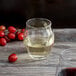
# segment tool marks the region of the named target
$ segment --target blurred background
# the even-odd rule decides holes
[[[27,19],[36,17],[40,17],[47,18],[51,20],[53,24],[53,26],[52,24],[53,28],[76,28],[76,0],[0,0],[0,25],[3,24],[5,24],[7,27],[11,25],[18,27],[25,27],[25,23]]]

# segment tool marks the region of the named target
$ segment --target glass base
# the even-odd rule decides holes
[[[47,56],[43,56],[37,55],[28,55],[34,60],[43,60],[47,58]]]

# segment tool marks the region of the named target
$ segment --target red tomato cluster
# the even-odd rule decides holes
[[[13,40],[14,41],[14,40],[19,40],[22,41],[23,40],[23,37],[26,37],[27,34],[27,30],[26,33],[24,34],[25,29],[17,29],[15,27],[11,26],[8,27],[8,29],[6,30],[6,27],[3,25],[0,26],[0,44],[1,46],[5,46],[8,42],[11,42]],[[13,53],[13,54],[9,55],[8,60],[9,62],[15,62],[18,59],[17,55]],[[7,32],[6,32],[7,31]]]
[[[3,25],[1,25],[0,28],[0,45],[3,46],[4,46],[9,42],[13,40],[21,40],[19,41],[23,40],[24,34],[25,29],[16,29],[15,27],[11,26],[9,26],[7,30],[8,32],[6,35],[6,27]]]

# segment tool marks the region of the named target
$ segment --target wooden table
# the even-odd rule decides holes
[[[0,46],[0,76],[55,76],[57,65],[58,67],[59,60],[59,56],[56,54],[60,54],[63,50],[76,47],[76,29],[54,29],[55,37],[55,42],[54,46],[52,50],[53,53],[57,53],[55,54],[50,53],[50,56],[45,60],[37,61],[31,60],[26,51],[22,42],[22,41],[13,42],[9,43],[5,46],[4,47]],[[18,61],[15,63],[9,63],[8,60],[8,56],[12,53],[16,53],[18,56]]]

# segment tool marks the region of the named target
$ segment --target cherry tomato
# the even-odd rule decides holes
[[[3,31],[0,31],[0,37],[4,37],[5,35]]]
[[[24,34],[25,33],[19,33],[18,35],[18,39],[21,40],[23,40]]]
[[[15,39],[15,37],[16,37],[14,33],[8,33],[8,37],[11,39]]]
[[[5,46],[6,44],[7,43],[5,38],[0,38],[0,45]]]
[[[7,28],[3,25],[0,26],[0,31],[5,31],[6,29]]]
[[[13,53],[14,54],[11,54],[8,58],[9,63],[10,62],[14,62],[18,59],[17,55]]]
[[[9,32],[14,33],[16,32],[16,28],[12,26],[9,26],[8,29]]]

